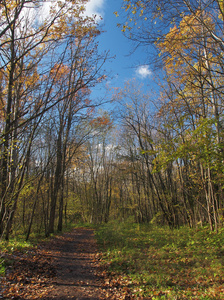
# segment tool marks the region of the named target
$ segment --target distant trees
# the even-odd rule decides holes
[[[148,95],[144,95],[141,89],[137,88],[134,83],[128,82],[125,87],[124,92],[120,92],[121,101],[124,108],[121,115],[125,139],[123,148],[125,153],[122,160],[126,161],[129,167],[127,171],[129,178],[129,193],[136,221],[141,222],[149,222],[162,215],[165,223],[171,227],[180,225],[177,206],[178,202],[177,187],[172,176],[176,171],[170,163],[165,172],[158,166],[157,160],[159,143],[165,133],[159,127],[159,123],[155,115],[153,117],[153,111],[155,111],[154,99]],[[170,141],[167,138],[167,143]]]
[[[222,52],[224,48],[223,31],[224,7],[222,1],[190,1],[186,0],[158,1],[124,1],[125,24],[120,25],[123,32],[140,45],[155,45],[157,67],[162,67],[160,75],[161,83],[159,95],[146,95],[134,82],[128,82],[116,95],[119,111],[115,125],[109,113],[93,110],[99,103],[90,99],[91,89],[105,78],[103,66],[109,54],[98,52],[96,39],[100,32],[94,18],[85,17],[83,13],[86,1],[52,1],[49,7],[48,1],[0,1],[0,147],[1,151],[0,162],[0,236],[8,239],[13,228],[26,233],[27,240],[33,231],[49,235],[56,230],[61,231],[64,223],[80,219],[94,223],[108,222],[112,218],[125,219],[131,217],[137,222],[154,222],[175,227],[186,224],[192,227],[208,222],[211,230],[217,230],[223,223],[224,212],[223,125],[223,75],[224,65]]]
[[[90,124],[93,130],[93,136],[86,144],[85,154],[76,166],[74,173],[74,191],[83,210],[82,216],[84,220],[95,224],[109,221],[113,197],[114,181],[115,179],[114,174],[116,155],[115,143],[111,137],[112,129],[112,123],[109,115],[103,113],[103,115],[93,119]]]
[[[46,233],[54,232],[55,210],[60,197],[58,229],[62,229],[63,195],[62,191],[64,176],[67,166],[73,154],[69,148],[77,149],[74,143],[80,144],[80,140],[71,136],[78,127],[78,120],[89,118],[90,108],[95,105],[89,101],[89,89],[104,78],[102,67],[108,53],[99,54],[95,40],[100,33],[94,18],[85,17],[83,13],[85,1],[56,1],[49,3],[45,1],[1,1],[0,6],[1,21],[0,44],[0,92],[1,102],[0,107],[1,129],[1,174],[0,233],[8,239],[11,227],[19,205],[21,209],[20,195],[35,179],[36,184],[32,188],[37,194],[33,204],[33,210],[30,216],[29,227],[30,232],[37,203],[43,192],[42,184],[47,182],[51,185],[49,197],[47,201],[47,212],[44,212]],[[27,208],[31,203],[24,203],[23,212],[23,218],[26,218]],[[53,161],[56,156],[55,169]],[[42,143],[47,136],[46,144]],[[42,149],[37,149],[40,145],[42,145]]]
[[[155,193],[164,219],[167,223],[175,226],[186,221],[191,227],[199,223],[209,222],[211,230],[217,230],[223,220],[223,116],[223,61],[221,53],[223,52],[223,1],[173,1],[152,1],[124,1],[124,9],[127,21],[121,25],[122,31],[139,45],[154,45],[158,52],[157,65],[163,66],[163,77],[160,100],[157,104],[158,109],[154,111],[154,120],[157,120],[153,132],[153,139],[144,133],[144,138],[151,147],[146,148],[144,143],[138,137],[138,147],[144,156],[150,155],[151,162],[150,164],[154,185],[152,193]],[[125,117],[136,136],[140,136],[143,119],[136,110],[132,108],[132,122]],[[143,96],[137,98],[135,107],[140,107],[139,101]],[[153,187],[148,181],[147,186]],[[152,126],[149,121],[148,127]]]
[[[120,149],[117,153],[116,164],[116,175],[119,179],[114,182],[118,191],[116,203],[120,203],[117,214],[125,218],[133,215],[136,222],[156,222],[174,227],[187,224],[191,227],[206,223],[210,225],[211,230],[217,230],[222,223],[223,207],[223,193],[222,189],[223,175],[222,167],[223,155],[221,150],[222,138],[222,133],[218,144],[217,139],[217,133],[213,117],[204,117],[200,110],[203,106],[196,106],[196,98],[191,97],[186,104],[186,98],[181,98],[179,94],[168,85],[161,95],[161,99],[154,100],[154,96],[145,95],[135,84],[128,82],[123,90],[119,92],[120,102],[120,113],[122,133],[120,139]]]

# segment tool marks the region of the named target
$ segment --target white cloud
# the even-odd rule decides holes
[[[42,6],[40,8],[38,14],[38,21],[42,23],[46,19],[49,17],[50,13],[51,2],[44,2]]]
[[[59,12],[60,8],[57,4],[57,1],[50,0],[46,0],[46,1],[40,3],[40,5],[35,5],[34,3],[30,2],[24,7],[20,14],[19,18],[19,22],[20,26],[18,27],[16,31],[18,35],[21,34],[20,30],[23,29],[33,29],[46,21],[46,23],[50,22],[51,16],[50,17],[50,12],[52,5],[53,5],[56,12]],[[84,16],[90,16],[88,17],[96,16],[96,21],[100,22],[102,15],[103,17],[104,8],[106,0],[89,0],[86,5],[86,9],[84,13]],[[71,4],[65,1],[68,1],[66,0],[60,0],[67,5],[65,9],[69,9]]]
[[[150,70],[148,65],[143,65],[139,66],[136,70],[136,73],[140,78],[144,79],[152,75],[152,71]]]
[[[103,11],[105,3],[106,0],[89,0],[85,6],[86,6],[86,9],[84,13],[85,16],[90,16],[96,15],[98,22],[103,15]],[[35,14],[36,20],[41,23],[43,23],[50,15],[50,9],[52,5],[52,1],[50,0],[45,2],[38,8],[40,9],[34,9],[33,5],[31,10],[32,12],[32,17],[34,13]],[[55,7],[56,10],[59,11],[59,7]],[[67,0],[61,0],[64,2]],[[30,11],[30,8],[27,9]]]
[[[105,4],[106,0],[89,0],[85,6],[86,8],[84,14],[86,16],[93,17],[91,16],[96,16],[96,19],[99,21],[103,15],[103,11]],[[44,2],[43,6],[41,8],[39,15],[39,21],[43,21],[45,18],[49,16],[51,1],[46,1],[48,2]],[[65,0],[61,0],[64,1],[65,3]]]
[[[96,15],[97,19],[99,20],[103,15],[103,9],[105,4],[105,0],[91,0],[86,4],[86,8],[85,15],[90,16]]]

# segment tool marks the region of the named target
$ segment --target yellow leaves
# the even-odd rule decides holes
[[[129,24],[127,22],[126,24],[122,26],[122,30],[120,31],[125,32],[126,30],[130,30],[129,31],[133,28],[127,25]]]
[[[141,0],[137,1],[124,0],[122,1],[127,3],[123,5],[122,9],[124,9],[127,14],[127,18],[128,22],[133,23],[136,27],[137,23],[138,25],[137,18],[141,18],[145,21],[149,20],[148,19],[145,15],[144,17],[146,6],[146,5],[143,0],[142,2]],[[122,28],[122,32],[124,32],[128,29],[129,30],[133,29],[133,27],[128,26],[127,21],[126,23]],[[138,26],[137,29],[138,29],[142,28]],[[130,38],[132,36],[131,32],[130,34]],[[119,27],[121,26],[119,23]],[[116,11],[115,14],[116,16]]]
[[[62,9],[65,5],[66,4],[62,1],[57,1],[57,4],[60,9]]]
[[[144,12],[143,8],[142,10],[141,8],[139,16],[141,16],[139,17],[143,16]]]
[[[162,41],[160,38],[155,43],[160,50],[160,56],[165,53],[164,59],[165,67],[167,74],[173,78],[179,78],[180,85],[187,78],[194,81],[196,80],[192,78],[195,76],[197,77],[198,71],[206,77],[206,66],[203,66],[203,59],[200,65],[200,69],[194,64],[198,62],[197,60],[199,48],[197,46],[201,44],[202,26],[200,19],[202,16],[202,12],[198,11],[196,14],[184,16],[180,22],[179,27],[175,24],[166,35]],[[204,14],[203,19],[204,25],[205,23],[208,28],[212,29],[214,25],[210,17]],[[214,57],[208,57],[206,58],[214,62]],[[190,79],[191,75],[193,77]],[[184,76],[182,75],[187,74]]]
[[[166,36],[164,40],[165,41],[161,41],[161,38],[157,39],[156,43],[157,47],[161,50],[161,53],[165,53],[166,52],[172,55],[173,51],[174,51],[178,48],[177,47],[183,46],[179,43],[180,39],[179,32],[180,34],[180,32],[176,25],[174,25],[170,30],[170,31]]]
[[[197,45],[201,44],[201,39],[202,33],[206,35],[206,31],[214,29],[214,24],[211,18],[202,11],[198,11],[194,14],[188,15],[181,14],[182,19],[180,22],[178,28],[174,21],[176,20],[172,20],[173,26],[162,41],[159,39],[155,43],[160,50],[160,56],[164,53],[169,54],[165,59],[167,69],[171,68],[171,64],[175,64],[175,67],[185,64],[188,59],[192,59],[193,56],[197,56],[198,47]],[[159,18],[162,19],[164,15],[160,15]],[[156,9],[160,12],[160,6]],[[203,24],[201,23],[200,19],[203,19]],[[201,30],[203,25],[203,31]]]
[[[78,0],[74,1],[70,0],[71,1],[56,1],[52,2],[50,9],[50,15],[52,20],[56,16],[56,18],[50,27],[48,38],[50,35],[50,39],[61,39],[66,36],[71,35],[80,37],[95,36],[99,34],[96,30],[96,20],[94,16],[93,17],[85,16],[84,12],[85,8],[84,4],[88,1],[84,0]],[[117,12],[115,12],[115,15],[119,16]]]
[[[26,88],[32,87],[37,83],[39,79],[39,75],[37,71],[38,70],[35,70],[32,75],[31,75],[25,80],[25,84]]]
[[[9,1],[5,1],[5,9],[2,9],[1,12],[1,16],[2,14],[5,18],[6,16],[8,17],[14,14],[14,11],[19,8],[20,5],[21,7],[21,4],[14,0],[7,0]]]
[[[219,8],[223,16],[224,12],[224,0],[220,0],[218,1],[219,5]]]
[[[122,30],[120,31],[125,32],[127,27],[128,26],[124,25],[122,26]]]
[[[219,5],[220,14],[218,16],[219,19],[223,20],[224,18],[224,1],[222,0],[220,0],[218,1]]]
[[[125,11],[129,10],[131,6],[131,4],[128,4],[125,9]]]

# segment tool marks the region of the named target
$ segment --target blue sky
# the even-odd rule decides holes
[[[153,74],[149,67],[147,63],[147,58],[142,48],[136,51],[130,55],[130,51],[131,53],[133,48],[133,43],[129,40],[122,34],[121,29],[117,27],[117,23],[121,21],[120,19],[115,16],[114,12],[119,11],[123,1],[121,0],[91,0],[87,8],[87,13],[90,14],[92,13],[101,15],[103,19],[100,23],[102,26],[104,31],[99,38],[99,48],[101,51],[106,50],[110,50],[110,55],[116,57],[111,61],[106,63],[106,69],[110,74],[112,78],[108,79],[107,84],[111,87],[122,87],[125,81],[135,78],[139,81],[145,85],[145,90],[150,89],[153,84]],[[97,93],[97,88],[96,90],[93,94]]]
[[[155,86],[153,79],[153,74],[147,62],[147,57],[144,48],[139,49],[130,55],[133,49],[133,43],[122,34],[121,29],[117,27],[117,23],[122,21],[121,19],[116,17],[114,13],[116,11],[120,12],[123,0],[89,0],[86,6],[86,10],[85,14],[89,16],[93,15],[102,16],[102,21],[99,22],[105,32],[102,33],[99,38],[99,51],[110,51],[110,56],[115,57],[112,61],[106,63],[105,68],[110,76],[107,80],[107,84],[110,88],[117,87],[123,87],[125,81],[135,78],[144,84],[144,91],[151,90],[151,87]],[[50,9],[51,1],[45,1],[38,15],[42,20],[48,16]],[[102,97],[103,92],[98,85],[94,90],[91,97]]]

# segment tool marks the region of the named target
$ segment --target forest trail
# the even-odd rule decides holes
[[[101,287],[102,282],[101,281],[97,274],[97,264],[95,261],[95,257],[97,249],[94,237],[93,230],[87,229],[74,229],[71,233],[67,233],[62,236],[55,239],[49,245],[51,249],[49,253],[50,257],[54,257],[53,264],[56,270],[56,276],[52,282],[51,289],[47,298],[44,299],[74,299],[81,300],[88,299],[92,300],[101,299],[105,299],[105,294]]]
[[[105,284],[104,272],[99,267],[99,262],[97,256],[97,248],[96,241],[94,237],[94,231],[91,229],[78,228],[69,233],[54,237],[49,242],[39,245],[37,249],[30,250],[25,253],[15,252],[13,254],[14,265],[9,269],[2,285],[3,289],[3,299],[42,299],[46,300],[57,299],[95,300],[108,299],[121,299],[118,294],[118,290],[114,288],[112,289]]]

